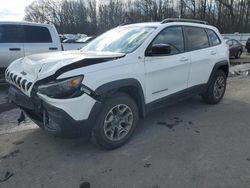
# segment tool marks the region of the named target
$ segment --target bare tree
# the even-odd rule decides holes
[[[249,23],[250,11],[250,0],[178,0],[177,4],[175,0],[129,0],[125,1],[117,0],[107,0],[103,1],[91,0],[65,0],[61,1],[53,0],[36,0],[25,9],[26,15],[25,20],[44,23],[53,23],[61,33],[74,33],[99,34],[109,29],[122,24],[149,21],[159,21],[169,17],[176,17],[200,19],[205,20],[219,28],[223,32],[242,32],[249,31],[250,27]]]

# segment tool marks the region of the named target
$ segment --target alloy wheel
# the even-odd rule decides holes
[[[219,76],[216,80],[214,86],[213,92],[214,96],[216,99],[220,99],[222,96],[225,90],[225,80],[223,76]]]
[[[124,104],[121,104],[114,106],[107,114],[104,121],[104,133],[107,138],[111,141],[119,141],[123,139],[129,132],[133,124],[133,115],[132,111],[129,106],[128,106]]]

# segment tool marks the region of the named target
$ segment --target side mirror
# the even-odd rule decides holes
[[[148,55],[155,56],[167,55],[171,54],[171,46],[167,44],[156,44],[152,46],[151,49],[150,54]]]

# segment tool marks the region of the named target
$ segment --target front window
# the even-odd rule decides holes
[[[156,28],[152,27],[129,26],[125,26],[123,27],[118,27],[107,32],[95,39],[82,49],[82,50],[87,51],[104,51],[111,52],[126,53],[130,53],[137,49],[145,40],[154,30]]]
[[[184,48],[184,40],[182,31],[182,27],[181,26],[177,26],[175,27],[171,27],[167,28],[160,32],[160,33],[154,40],[151,45],[152,46],[156,44],[165,44],[169,45],[171,49],[171,53],[168,55],[174,55],[179,53],[183,53],[185,49]]]

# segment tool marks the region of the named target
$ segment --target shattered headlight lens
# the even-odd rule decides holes
[[[38,86],[38,92],[46,95],[53,98],[69,98],[75,96],[76,96],[76,94],[80,92],[80,89],[83,78],[82,74],[81,76],[78,76],[65,79],[58,80],[51,82],[47,84]]]

